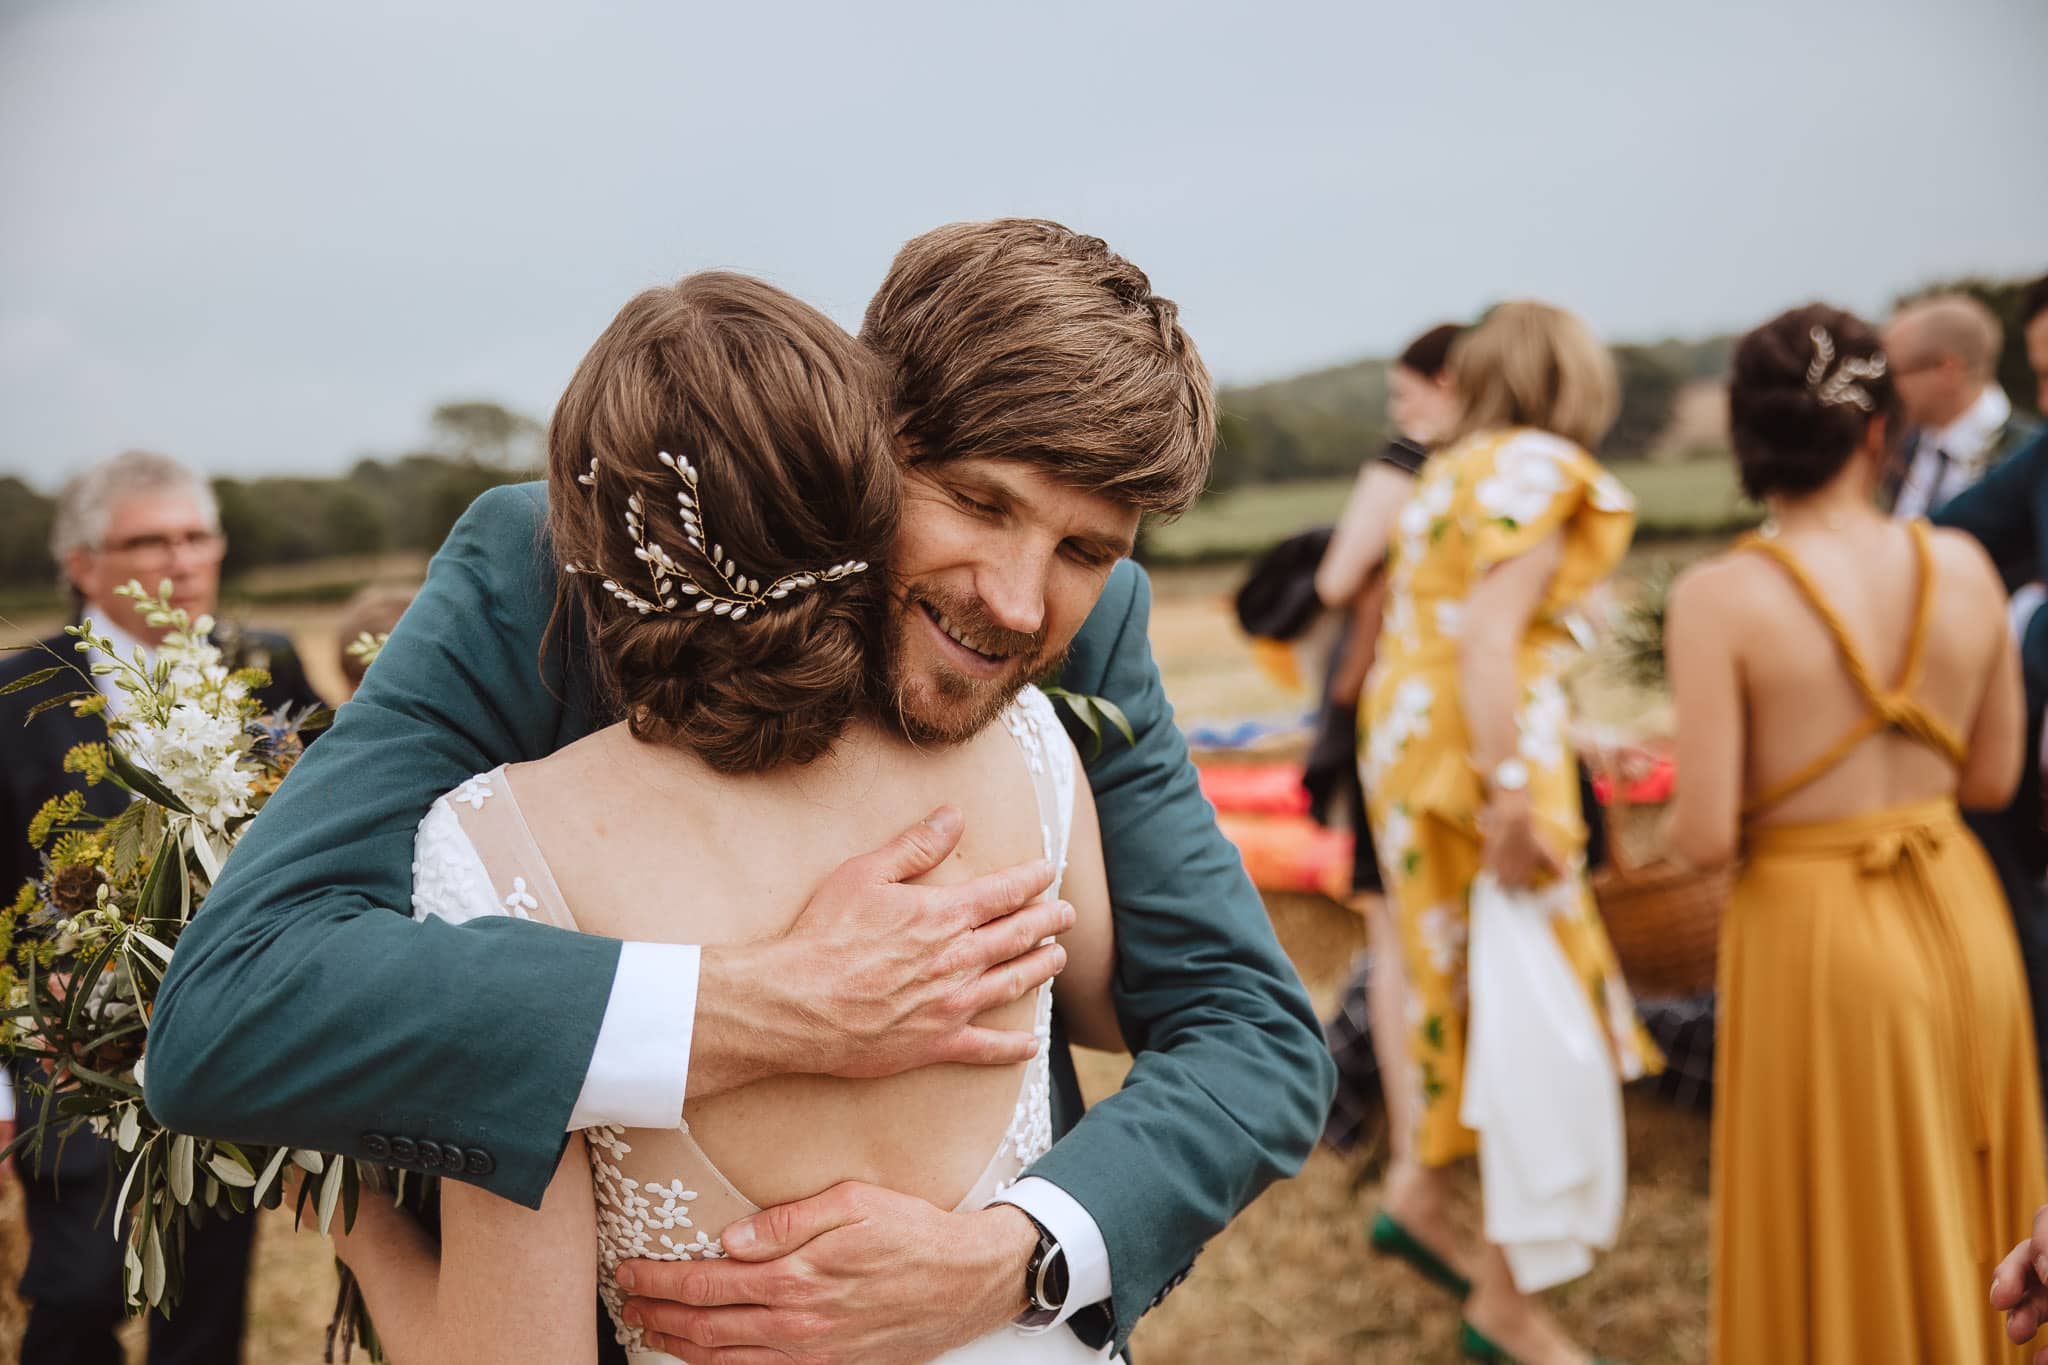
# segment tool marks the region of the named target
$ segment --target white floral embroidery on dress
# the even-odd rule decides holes
[[[494,794],[492,787],[492,773],[474,775],[449,794],[449,801],[467,803],[473,810],[481,809],[486,799]]]
[[[503,899],[503,905],[513,916],[523,919],[531,919],[531,911],[538,908],[538,901],[530,892],[524,876],[514,876],[512,890]]]
[[[624,1294],[617,1286],[617,1268],[628,1259],[681,1261],[724,1258],[721,1242],[693,1224],[689,1216],[691,1203],[699,1197],[696,1191],[684,1188],[680,1180],[665,1184],[643,1184],[625,1175],[621,1163],[633,1150],[619,1125],[607,1125],[584,1130],[598,1216],[599,1289],[615,1327],[615,1336],[621,1346],[634,1351],[648,1350],[642,1331],[627,1324],[623,1318]],[[686,1229],[692,1234],[679,1242],[671,1233]]]

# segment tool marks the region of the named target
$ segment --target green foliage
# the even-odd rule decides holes
[[[49,540],[54,514],[54,499],[36,493],[17,477],[0,477],[0,584],[45,586],[56,576],[49,552]]]
[[[1238,488],[1210,494],[1179,521],[1147,528],[1144,560],[1151,564],[1215,562],[1251,558],[1298,531],[1336,522],[1351,487],[1350,477],[1317,481]],[[1637,498],[1639,513],[1637,541],[1725,534],[1755,525],[1759,511],[1742,499],[1732,460],[1724,457],[1671,463],[1635,461],[1614,463],[1609,466]]]
[[[84,813],[85,797],[83,792],[73,789],[51,798],[42,805],[30,822],[27,832],[27,841],[32,847],[41,848],[48,842],[53,831],[76,821]]]
[[[1225,387],[1219,393],[1219,433],[1211,486],[1219,492],[1255,484],[1292,482],[1352,475],[1390,437],[1385,417],[1388,361],[1368,359],[1258,385]],[[1672,341],[1614,347],[1622,388],[1621,414],[1602,451],[1611,457],[1645,454],[1671,420],[1679,391],[1686,382],[1725,375],[1733,338],[1720,336],[1697,342]]]

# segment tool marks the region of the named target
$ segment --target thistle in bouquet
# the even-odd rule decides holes
[[[54,797],[35,816],[26,835],[42,857],[43,875],[20,888],[0,917],[0,1049],[16,1060],[29,1094],[15,1147],[34,1151],[88,1129],[114,1148],[113,1214],[125,1229],[125,1285],[131,1309],[174,1307],[182,1293],[186,1230],[204,1220],[282,1204],[288,1163],[308,1173],[297,1189],[298,1213],[314,1212],[324,1233],[338,1209],[352,1221],[363,1175],[351,1161],[311,1151],[246,1145],[172,1132],[156,1122],[143,1103],[148,1025],[166,969],[239,834],[282,781],[325,713],[264,715],[257,693],[269,680],[260,670],[231,668],[208,637],[214,623],[171,607],[169,583],[153,595],[133,582],[118,592],[134,600],[148,624],[167,631],[152,661],[139,652],[125,661],[89,621],[66,630],[84,663],[63,660],[18,680],[9,691],[40,687],[74,673],[85,687],[40,701],[28,718],[60,705],[105,721],[106,739],[75,746],[64,765],[89,788],[108,783],[130,797],[116,816],[92,814],[83,790]]]

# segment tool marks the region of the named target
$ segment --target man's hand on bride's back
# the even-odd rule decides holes
[[[704,949],[689,1073],[689,1095],[702,1098],[772,1074],[801,1073],[880,1077],[940,1062],[998,1065],[1027,1061],[1037,1046],[1031,1030],[995,1030],[973,1022],[982,1014],[1027,994],[1060,971],[1066,950],[1041,941],[1072,926],[1074,909],[1062,901],[1034,903],[1052,882],[1053,869],[1042,859],[948,887],[909,884],[950,857],[963,832],[960,812],[944,806],[882,848],[846,861],[827,878],[787,933],[768,941]]]
[[[969,1212],[948,1212],[912,1196],[857,1182],[844,1182],[808,1199],[767,1209],[724,1230],[726,1258],[691,1261],[630,1260],[619,1267],[618,1282],[630,1297],[625,1317],[648,1332],[650,1345],[694,1365],[908,1365],[932,1359],[1000,1328],[1024,1309],[1025,1271],[1038,1239],[1035,1227],[1020,1210],[1004,1204]]]

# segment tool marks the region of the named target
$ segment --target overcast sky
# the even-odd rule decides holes
[[[1814,295],[1868,311],[1930,277],[2048,269],[2048,4],[2040,0],[1306,4],[1135,3],[717,4],[632,0],[300,4],[0,0],[0,466],[48,490],[77,465],[132,444],[163,448],[217,473],[340,472],[356,457],[418,445],[435,401],[486,396],[544,416],[580,355],[624,299],[641,286],[714,265],[765,274],[851,325],[900,242],[941,221],[1008,214],[1047,215],[1107,237],[1174,299],[1219,378],[1250,381],[1392,349],[1422,326],[1516,292],[1575,306],[1616,340],[1741,328]]]

